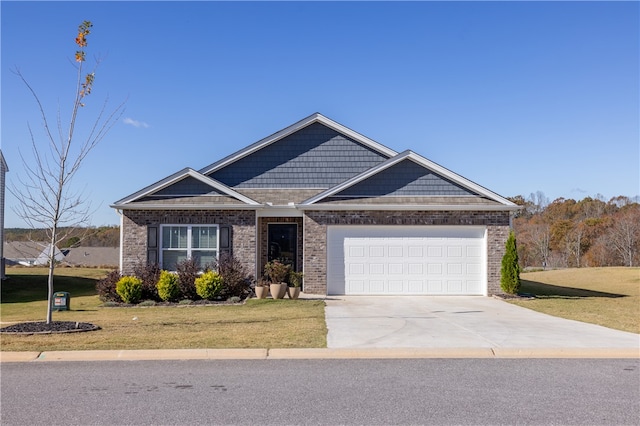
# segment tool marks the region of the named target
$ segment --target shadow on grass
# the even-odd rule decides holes
[[[521,283],[520,293],[530,294],[540,299],[573,299],[598,297],[603,298],[616,298],[627,297],[627,295],[621,294],[603,292],[577,288],[557,286],[534,281],[522,280]]]
[[[47,300],[47,277],[40,275],[10,275],[7,280],[2,281],[0,285],[0,303],[21,303]],[[61,291],[70,292],[71,301],[75,297],[96,295],[96,280],[82,277],[54,276],[54,292]]]

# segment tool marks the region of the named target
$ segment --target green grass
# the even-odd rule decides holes
[[[187,306],[165,307],[103,307],[95,292],[95,281],[105,275],[107,270],[75,268],[56,269],[54,291],[68,291],[71,296],[70,304],[71,310],[52,313],[54,321],[75,321],[92,323],[102,327],[99,331],[65,334],[22,336],[0,335],[0,350],[7,351],[130,349],[228,348],[285,348],[326,347],[326,326],[324,316],[324,302],[315,300],[251,300],[242,305]],[[1,322],[43,321],[46,316],[46,270],[42,268],[35,269],[7,268],[8,279],[2,283],[0,317]]]
[[[607,268],[586,268],[530,272],[521,274],[522,283],[521,292],[535,295],[536,299],[528,300],[510,301],[511,303],[537,311],[564,318],[596,324],[615,329],[636,333],[640,333],[640,268],[616,267]]]

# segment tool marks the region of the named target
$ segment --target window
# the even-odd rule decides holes
[[[163,269],[172,271],[176,271],[176,265],[180,262],[187,259],[194,259],[199,266],[203,269],[208,264],[215,262],[218,256],[218,226],[185,226],[170,225],[162,227],[162,244],[161,257],[160,261]]]

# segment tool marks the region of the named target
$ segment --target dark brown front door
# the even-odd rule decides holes
[[[287,223],[280,223],[278,224],[268,224],[268,261],[277,260],[292,266],[292,270],[297,270],[296,260],[297,258],[297,224]]]

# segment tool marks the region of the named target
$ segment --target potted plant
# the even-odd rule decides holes
[[[289,298],[294,299],[298,299],[301,289],[303,274],[302,272],[290,271],[287,292]]]
[[[265,275],[270,283],[270,290],[271,294],[274,299],[282,299],[286,293],[287,287],[286,280],[289,274],[290,267],[277,260],[269,261],[265,266]]]
[[[255,293],[257,298],[260,299],[264,299],[268,296],[269,292],[269,288],[268,283],[261,279],[260,279],[256,281],[255,288]]]

